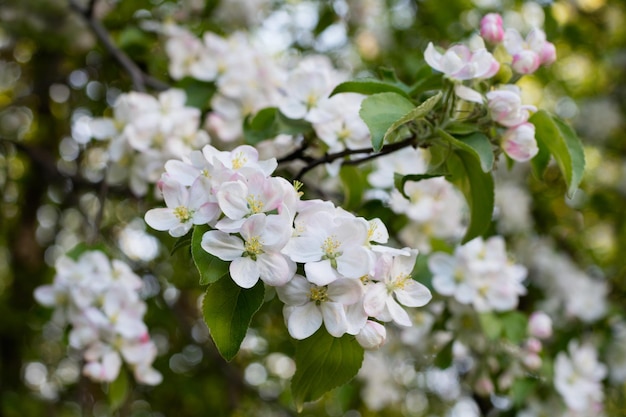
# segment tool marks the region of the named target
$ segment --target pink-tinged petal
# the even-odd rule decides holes
[[[205,203],[204,205],[200,206],[194,214],[192,220],[194,224],[199,225],[210,224],[219,216],[220,212],[219,206],[215,203]]]
[[[286,318],[289,334],[295,339],[300,340],[307,338],[312,335],[321,327],[323,320],[321,310],[312,302],[307,303],[307,304],[299,306],[285,306],[284,311],[284,315]]]
[[[524,40],[521,35],[517,30],[511,28],[506,30],[504,36],[503,43],[506,49],[509,54],[514,55],[518,53],[524,49]]]
[[[280,251],[287,243],[292,235],[292,224],[290,215],[288,210],[283,210],[281,214],[275,215],[268,215],[263,230],[259,231],[265,247],[271,250],[275,250]]]
[[[231,182],[227,182],[222,185],[217,193],[217,198],[219,206],[226,216],[232,219],[239,219],[245,217],[250,211],[247,200],[248,192],[248,188],[242,181],[233,181]]]
[[[277,294],[280,300],[287,305],[303,305],[309,302],[311,293],[310,291],[311,285],[302,275],[295,275],[289,282],[282,286],[276,287]]]
[[[331,302],[323,302],[320,307],[322,313],[324,324],[329,334],[335,337],[340,337],[345,334],[348,328],[347,319],[343,304]]]
[[[456,95],[461,98],[467,101],[472,102],[479,103],[483,103],[483,96],[477,91],[461,84],[457,83],[454,88]]]
[[[216,201],[213,197],[211,191],[211,186],[209,181],[204,177],[198,177],[193,183],[189,189],[189,200],[187,205],[190,209],[195,210],[207,203]]]
[[[511,158],[519,162],[524,162],[533,158],[539,151],[535,137],[535,128],[533,124],[529,123],[524,123],[516,127],[508,129],[503,136],[501,146],[505,153]]]
[[[442,54],[437,51],[434,46],[430,41],[424,53],[424,58],[428,65],[432,68],[440,72],[443,72],[440,62],[442,58]]]
[[[386,306],[388,311],[391,316],[393,321],[398,324],[402,326],[409,327],[413,325],[408,314],[393,298],[389,297],[387,299]]]
[[[233,260],[229,268],[230,274],[234,282],[239,286],[243,288],[251,288],[258,282],[260,275],[259,269],[257,263],[248,257],[241,257]]]
[[[257,256],[257,264],[261,279],[267,284],[273,286],[282,286],[291,280],[296,271],[296,264],[285,256],[279,253],[265,253]]]
[[[246,241],[254,237],[260,236],[265,228],[267,216],[263,213],[259,213],[251,216],[246,219],[242,225],[240,231],[241,235]]]
[[[180,225],[180,221],[171,208],[156,208],[150,210],[145,214],[144,218],[147,224],[151,227],[156,230],[163,231],[167,231],[176,227]]]
[[[550,42],[545,42],[542,49],[539,53],[541,65],[550,65],[556,61],[557,55],[556,49],[554,44]]]
[[[208,231],[202,236],[201,246],[205,251],[225,261],[231,261],[240,257],[241,257],[244,251],[244,242],[239,238],[220,231]]]
[[[327,293],[330,300],[346,305],[350,305],[358,302],[362,298],[364,290],[363,291],[363,286],[359,280],[353,279],[341,278],[329,284],[327,289]]]
[[[216,223],[214,227],[219,230],[228,233],[239,233],[243,224],[246,220],[246,218],[243,218],[235,220],[224,217]],[[218,210],[219,213],[219,207]]]
[[[372,321],[367,321],[366,325],[362,329],[356,336],[356,339],[363,348],[368,349],[377,349],[381,347],[386,341],[386,328],[379,323]]]
[[[540,65],[540,56],[535,52],[531,50],[523,50],[512,56],[513,58],[511,66],[514,71],[520,74],[530,74],[536,71]]]
[[[169,179],[161,182],[161,189],[166,206],[173,209],[180,206],[184,206],[187,207],[189,198],[189,192],[187,188],[174,180],[170,178]]]
[[[378,318],[385,308],[386,302],[389,297],[386,287],[384,283],[378,283],[374,284],[369,284],[367,287],[366,292],[364,296],[363,305],[365,311],[369,316]]]
[[[330,260],[323,260],[315,262],[309,262],[304,265],[305,274],[307,278],[310,282],[319,286],[327,285],[333,282],[339,278],[339,275],[336,270],[332,268]]]
[[[409,278],[404,284],[403,288],[395,291],[395,294],[399,302],[403,305],[409,307],[421,307],[427,304],[432,299],[432,295],[429,289],[422,284]]]

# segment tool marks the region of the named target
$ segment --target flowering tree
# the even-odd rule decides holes
[[[3,61],[9,113],[26,118],[26,127],[2,133],[5,201],[26,162],[40,171],[38,200],[19,200],[34,206],[37,244],[44,249],[41,278],[31,284],[24,302],[38,316],[32,338],[37,341],[13,373],[41,402],[5,406],[3,413],[39,413],[48,406],[63,413],[149,415],[213,413],[276,414],[298,413],[481,416],[564,416],[615,415],[623,400],[625,312],[608,298],[609,288],[622,288],[611,277],[620,258],[602,258],[569,234],[571,207],[577,208],[586,165],[598,166],[597,148],[584,148],[573,126],[566,65],[574,55],[545,32],[557,35],[569,27],[567,3],[473,6],[451,3],[452,18],[435,2],[263,2],[90,2],[65,4],[78,33],[89,34],[101,49],[83,53],[88,66],[73,65],[67,79],[49,85],[50,111],[64,133],[53,151],[32,141],[43,119],[19,104],[21,71],[32,58],[38,43],[25,44],[16,28],[8,36],[15,62]],[[598,272],[588,273],[581,266],[595,263]],[[20,260],[18,249],[5,255]]]

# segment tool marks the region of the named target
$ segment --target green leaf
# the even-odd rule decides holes
[[[277,108],[271,107],[260,110],[252,117],[248,117],[244,122],[244,137],[246,144],[255,145],[264,140],[271,139],[281,134],[296,135],[308,132],[312,129],[310,124],[307,121],[290,119],[281,114]]]
[[[485,172],[490,172],[492,169],[494,161],[494,155],[492,146],[488,138],[484,134],[477,132],[471,135],[462,137],[458,139],[451,135],[445,132],[445,137],[452,145],[458,149],[461,149],[472,154],[480,161],[481,169]]]
[[[346,210],[355,211],[361,206],[363,198],[365,179],[363,171],[356,166],[344,165],[341,168],[339,175],[343,184],[344,194],[344,201],[343,206]]]
[[[120,408],[125,402],[128,396],[129,392],[129,383],[128,379],[127,372],[122,369],[119,374],[115,381],[110,383],[108,389],[108,401],[111,413]]]
[[[522,342],[526,338],[528,322],[526,315],[517,311],[511,311],[501,315],[501,319],[505,335],[512,343],[517,344]]]
[[[191,246],[192,258],[197,269],[200,275],[200,285],[205,285],[216,282],[229,273],[229,267],[230,263],[222,260],[215,256],[205,251],[201,246],[202,238],[205,232],[206,232],[212,229],[207,225],[197,225],[193,227]]]
[[[203,110],[207,108],[210,100],[216,89],[214,84],[194,79],[190,77],[185,77],[176,83],[174,87],[182,89],[186,92],[187,100],[186,105]]]
[[[461,190],[465,197],[470,209],[470,222],[462,243],[464,243],[484,234],[490,226],[494,207],[494,182],[491,173],[483,170],[479,153],[471,146],[457,140],[442,130],[438,129],[439,134],[456,148],[447,158],[447,167],[450,173],[448,179]]]
[[[410,122],[415,121],[426,116],[436,105],[440,100],[442,96],[442,92],[440,92],[434,96],[430,97],[417,107],[413,109],[391,125],[391,126],[386,133],[384,139],[386,139],[389,134],[397,129],[401,126],[405,124]]]
[[[537,384],[538,379],[522,378],[517,378],[513,381],[513,385],[511,387],[511,395],[513,402],[516,407],[520,407],[527,403],[528,399],[531,395]],[[545,379],[546,377],[544,374],[543,376]]]
[[[415,108],[414,104],[404,97],[396,93],[388,92],[371,95],[363,100],[359,114],[370,130],[373,149],[377,152],[382,148],[384,139],[390,127],[397,121]]]
[[[583,148],[579,138],[571,127],[558,118],[543,110],[540,110],[531,116],[529,121],[535,125],[536,131],[536,138],[540,150],[543,146],[556,160],[567,184],[568,188],[567,195],[572,197],[581,182],[584,173],[585,161]],[[536,171],[541,170],[545,163],[545,153],[537,163]]]
[[[255,286],[250,289],[242,289],[230,279],[223,279],[208,286],[203,301],[202,310],[204,319],[210,330],[211,336],[221,355],[229,362],[236,355],[245,336],[252,318],[262,305],[264,298],[265,290],[263,282],[259,280]]]
[[[338,338],[331,336],[323,326],[313,335],[306,339],[297,342],[295,355],[296,371],[292,379],[291,385],[293,397],[298,411],[302,411],[303,403],[316,400],[332,389],[349,382],[356,374],[360,368],[364,357],[364,351],[353,336],[348,335]]]
[[[468,135],[477,132],[477,126],[473,123],[453,122],[446,126],[446,131],[453,135]]]
[[[170,255],[172,255],[178,251],[179,250],[186,247],[191,246],[192,234],[192,232],[188,232],[187,234],[177,239],[172,248],[170,251]]]
[[[503,328],[503,324],[499,318],[494,313],[488,312],[483,313],[479,313],[478,316],[480,324],[484,334],[491,340],[498,340],[502,332]]]
[[[410,199],[410,197],[405,193],[404,188],[406,181],[413,181],[417,182],[422,180],[444,176],[444,173],[432,174],[413,174],[405,175],[394,173],[394,185],[397,190],[401,192],[401,193],[405,198]]]
[[[410,98],[405,90],[395,84],[382,81],[372,78],[365,78],[361,79],[357,79],[341,83],[331,92],[330,96],[341,93],[357,93],[367,95],[371,95],[379,93],[388,92],[396,93],[407,98]]]

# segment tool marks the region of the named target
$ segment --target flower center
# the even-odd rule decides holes
[[[247,240],[244,245],[244,251],[243,256],[249,256],[252,260],[256,261],[257,255],[264,253],[262,247],[263,246],[260,240],[259,236],[254,236]]]
[[[256,196],[251,194],[247,196],[247,200],[248,206],[252,214],[256,214],[262,212],[264,207],[264,204],[262,200]]]
[[[310,300],[316,303],[316,305],[320,305],[323,302],[327,302],[328,300],[327,288],[325,287],[312,286],[310,289]]]
[[[246,164],[247,160],[246,156],[241,152],[240,152],[236,154],[232,160],[232,165],[233,169],[239,169]]]
[[[173,210],[174,214],[179,220],[181,223],[185,223],[191,219],[191,214],[192,214],[187,207],[183,206],[178,206]]]
[[[341,244],[334,235],[331,235],[326,238],[322,244],[321,248],[324,254],[322,257],[323,260],[331,260],[331,266],[336,269],[337,265],[336,258],[341,256],[342,252],[338,251],[341,245]]]
[[[388,292],[392,292],[396,290],[403,290],[408,280],[411,279],[409,275],[405,274],[398,274],[400,275],[396,276],[394,280],[388,284]]]

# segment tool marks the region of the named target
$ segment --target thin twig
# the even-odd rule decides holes
[[[309,161],[309,163],[298,172],[294,179],[299,181],[305,173],[322,164],[329,163],[347,156],[362,154],[371,154],[367,156],[359,159],[344,162],[344,164],[354,165],[377,158],[409,146],[415,146],[419,137],[414,134],[409,137],[399,142],[384,145],[379,152],[375,153],[373,149],[369,147],[354,149],[346,149],[342,151],[330,154],[326,154],[322,157]]]
[[[146,92],[146,86],[158,91],[163,91],[168,89],[169,85],[143,72],[132,59],[114,44],[108,32],[100,22],[93,15],[95,0],[91,0],[87,8],[83,8],[76,3],[75,0],[70,0],[70,8],[82,16],[95,35],[104,47],[131,77],[134,89],[141,92]]]

